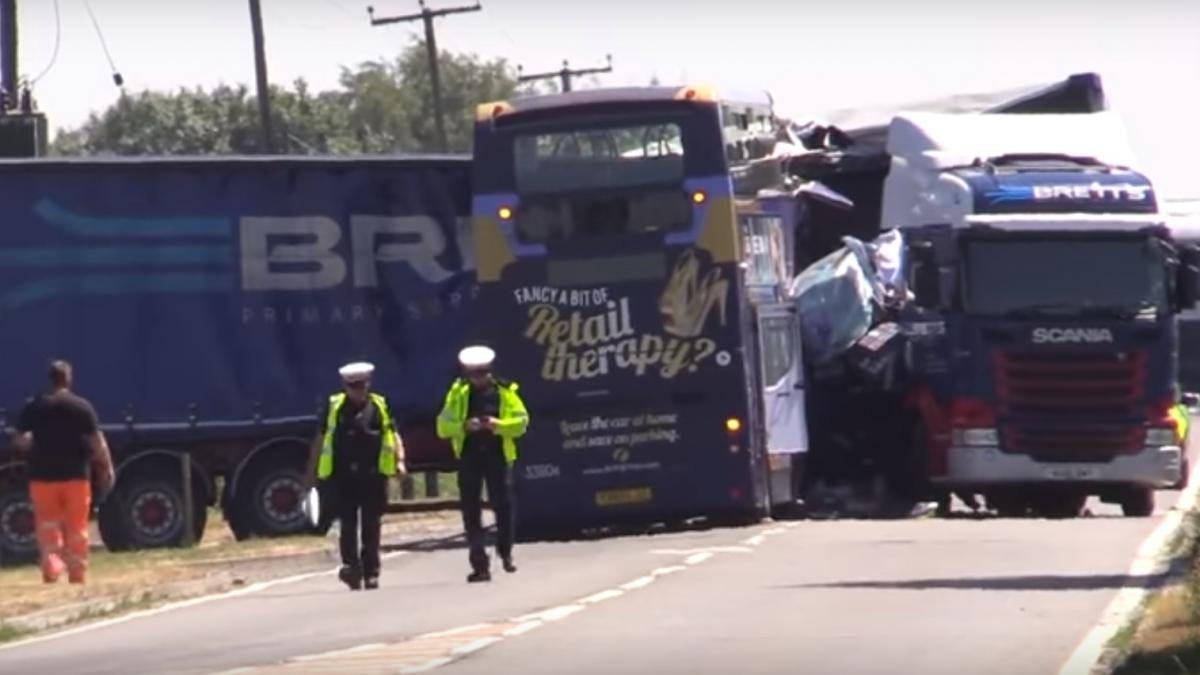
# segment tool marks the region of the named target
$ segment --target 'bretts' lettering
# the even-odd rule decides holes
[[[1151,186],[1137,185],[1128,183],[1104,185],[1098,182],[1094,182],[1088,185],[1033,185],[1033,195],[1036,200],[1071,199],[1083,200],[1092,199],[1108,199],[1134,201],[1145,201],[1148,197],[1151,190]]]
[[[1114,339],[1111,331],[1106,328],[1035,328],[1032,334],[1032,341],[1036,344],[1050,343],[1054,344],[1073,343],[1086,343],[1090,344],[1111,343]]]

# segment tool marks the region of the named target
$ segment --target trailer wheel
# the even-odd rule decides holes
[[[248,518],[241,512],[231,494],[230,486],[227,482],[222,492],[221,503],[222,516],[236,541],[243,541],[249,539],[253,534],[247,522]]]
[[[246,530],[256,535],[270,537],[300,534],[313,530],[303,510],[304,488],[304,461],[302,457],[276,452],[265,456],[251,464],[239,479],[234,506],[236,518],[241,519]]]
[[[130,467],[112,496],[121,510],[125,539],[131,549],[174,547],[183,545],[184,501],[180,477],[173,468],[161,462],[148,462]],[[200,489],[193,489],[194,541],[201,541],[207,520],[207,508]]]
[[[1148,517],[1153,515],[1155,508],[1155,494],[1153,488],[1131,487],[1121,498],[1120,502],[1123,514],[1127,517]]]
[[[129,551],[132,547],[128,535],[130,528],[125,517],[125,510],[119,498],[115,492],[99,506],[97,514],[97,522],[100,538],[109,552],[120,552]]]
[[[4,566],[28,563],[36,560],[38,556],[35,515],[31,501],[23,484],[13,482],[0,487],[0,566]]]

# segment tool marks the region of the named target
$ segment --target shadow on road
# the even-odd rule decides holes
[[[884,581],[852,581],[818,584],[805,584],[776,587],[787,589],[814,589],[911,590],[1044,591],[1087,591],[1135,588],[1151,589],[1162,585],[1171,574],[1167,572],[1150,575],[1035,575],[988,577],[938,578]]]
[[[463,549],[467,546],[464,533],[430,539],[426,539],[398,544],[381,544],[380,549],[382,553],[403,551],[410,552],[431,552],[445,550]]]

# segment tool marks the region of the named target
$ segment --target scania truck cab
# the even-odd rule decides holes
[[[1149,178],[1134,170],[1120,118],[1113,112],[1058,115],[990,115],[914,114],[893,118],[886,143],[892,162],[884,183],[880,224],[901,229],[907,245],[909,290],[916,298],[902,322],[910,339],[912,385],[906,394],[913,419],[913,447],[934,494],[982,495],[1001,515],[1036,514],[1055,517],[1077,516],[1089,495],[1120,505],[1127,516],[1152,514],[1155,490],[1178,485],[1186,474],[1185,439],[1187,420],[1178,389],[1178,315],[1197,304],[1197,249],[1175,244]]]

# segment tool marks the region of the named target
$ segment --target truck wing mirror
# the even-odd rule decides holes
[[[1180,253],[1176,279],[1177,301],[1181,310],[1194,308],[1200,300],[1200,249],[1192,244],[1181,249]]]
[[[933,247],[929,242],[915,242],[910,248],[910,260],[913,270],[911,278],[913,292],[917,306],[924,308],[936,308],[940,303],[940,273]]]

